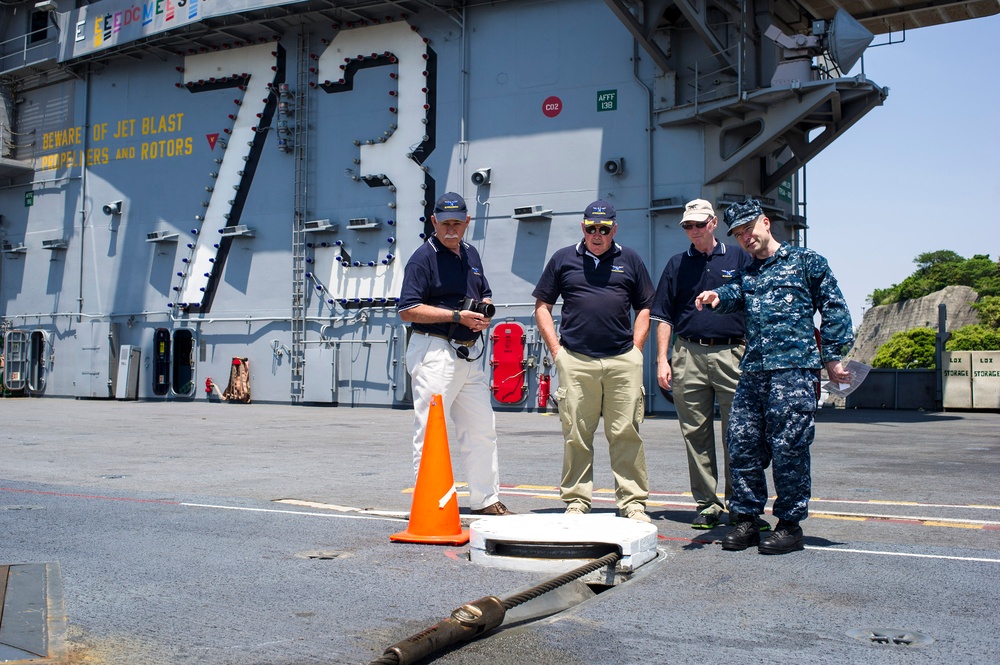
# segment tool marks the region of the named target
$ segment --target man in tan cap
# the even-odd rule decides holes
[[[719,405],[723,438],[725,498],[727,503],[732,493],[725,439],[732,402],[739,376],[739,364],[745,350],[743,311],[722,315],[695,309],[695,296],[706,290],[713,290],[727,283],[752,262],[752,257],[739,247],[718,242],[713,234],[719,222],[710,202],[697,198],[686,204],[680,225],[692,243],[687,250],[672,257],[666,265],[658,284],[650,317],[657,322],[657,378],[661,389],[673,392],[673,399],[687,451],[691,490],[698,510],[691,526],[696,529],[711,529],[717,525],[726,505],[717,497],[718,471],[714,417],[715,403]],[[667,358],[672,347],[672,361]]]

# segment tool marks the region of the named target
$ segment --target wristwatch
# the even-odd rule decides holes
[[[460,322],[460,311],[456,310],[453,313],[452,318],[453,322],[457,323]]]

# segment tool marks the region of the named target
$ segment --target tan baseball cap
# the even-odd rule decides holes
[[[686,222],[702,222],[710,220],[716,216],[715,212],[711,203],[706,200],[700,199],[696,199],[686,203],[684,213],[680,222],[682,224]]]

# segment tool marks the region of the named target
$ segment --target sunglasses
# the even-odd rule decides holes
[[[681,228],[687,231],[693,228],[703,229],[709,224],[711,220],[702,222],[682,224]]]
[[[586,234],[591,235],[597,232],[604,236],[606,236],[610,234],[612,230],[611,226],[586,225],[585,230]]]

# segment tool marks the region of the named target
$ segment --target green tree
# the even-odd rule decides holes
[[[978,325],[967,325],[951,333],[945,346],[947,351],[981,351],[1000,350],[1000,330],[980,324]]]
[[[976,291],[981,297],[988,296],[1000,296],[1000,274],[984,278],[978,281],[975,287]]]
[[[898,285],[894,285],[884,289],[876,289],[869,295],[867,299],[874,306],[889,304],[899,301],[898,292]]]
[[[880,347],[872,362],[872,366],[876,368],[899,369],[935,368],[935,331],[930,328],[921,327],[893,334],[887,342]]]
[[[949,262],[960,262],[966,260],[961,256],[952,250],[938,250],[938,251],[922,253],[916,257],[913,261],[918,266],[918,270],[924,270],[934,265]]]
[[[975,325],[968,325],[952,332],[946,344],[946,351],[969,351],[1000,350],[1000,297],[991,295],[982,298],[971,305],[976,311],[981,324]]]
[[[988,295],[980,298],[979,301],[971,305],[976,311],[981,324],[994,329],[1000,329],[1000,296],[994,295]]]
[[[975,289],[980,296],[991,295],[1000,296],[1000,262],[994,262],[986,255],[977,255],[968,260],[949,250],[939,250],[920,254],[914,260],[918,267],[916,271],[901,282],[886,289],[876,289],[869,297],[874,305],[884,305],[925,296],[951,285],[964,285]]]

